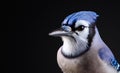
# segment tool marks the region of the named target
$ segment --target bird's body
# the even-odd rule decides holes
[[[77,12],[72,14],[65,18],[65,19],[62,24],[62,30],[58,30],[51,33],[50,34],[50,35],[59,36],[62,38],[63,42],[63,44],[59,49],[57,53],[57,61],[59,66],[63,72],[64,73],[119,73],[120,69],[120,66],[116,60],[114,56],[109,48],[104,42],[101,38],[99,34],[98,30],[95,24],[96,20],[98,15],[94,12],[90,11],[80,11],[82,12]]]
[[[60,67],[64,73],[117,73],[117,71],[112,67],[108,66],[108,64],[101,60],[100,56],[99,58],[99,53],[98,53],[101,48],[106,48],[107,50],[107,47],[104,42],[100,39],[94,39],[96,40],[92,40],[95,41],[91,44],[95,44],[89,48],[91,49],[85,53],[85,54],[75,58],[66,58],[61,52],[62,47],[60,48],[59,49],[57,55],[57,60]],[[100,36],[96,35],[95,36],[94,38],[98,38],[98,37],[100,38]],[[101,42],[101,44],[97,44],[96,42]],[[104,45],[105,47],[102,46]],[[97,46],[97,50],[96,48]]]
[[[116,73],[118,72],[114,69],[112,68],[114,67],[109,67],[108,64],[107,64],[99,59],[96,55],[97,51],[93,52],[92,54],[89,52],[88,52],[84,55],[80,57],[73,59],[66,59],[61,53],[59,48],[57,59],[58,61],[58,63],[63,72],[64,73]]]

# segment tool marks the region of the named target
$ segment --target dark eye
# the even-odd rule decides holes
[[[81,31],[84,30],[85,26],[84,25],[81,25],[75,29]]]

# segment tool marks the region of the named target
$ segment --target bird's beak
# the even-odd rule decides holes
[[[66,26],[62,26],[62,27],[48,34],[51,36],[55,36],[57,37],[64,36],[71,36],[72,35],[71,28],[72,27]]]

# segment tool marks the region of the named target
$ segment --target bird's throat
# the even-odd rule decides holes
[[[63,38],[62,36],[63,44],[61,51],[64,56],[68,58],[73,58],[78,57],[84,53],[87,52],[87,51],[89,47],[88,48],[87,42],[81,41],[83,40],[78,40],[71,37],[64,36]]]

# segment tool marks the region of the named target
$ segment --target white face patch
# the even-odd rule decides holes
[[[82,31],[76,31],[78,34],[80,39],[83,41],[87,42],[89,40],[87,38],[89,34],[89,30],[90,29],[86,28]]]
[[[79,35],[80,39],[86,42],[88,41],[87,38],[89,34],[89,28],[88,28],[90,23],[88,21],[82,20],[80,20],[76,22],[75,27],[76,28],[82,25],[83,25],[85,26],[84,30],[80,31],[76,30],[75,33],[76,31]]]

